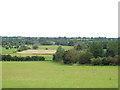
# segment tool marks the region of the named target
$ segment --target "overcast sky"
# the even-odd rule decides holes
[[[82,36],[89,37],[100,37],[98,36],[105,37],[117,37],[118,35],[118,1],[120,0],[0,0],[0,36],[27,36],[52,37],[64,36],[71,37],[75,37],[79,36],[84,37]]]

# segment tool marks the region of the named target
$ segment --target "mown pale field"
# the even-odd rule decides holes
[[[75,66],[65,65],[57,63],[50,61],[33,61],[29,62],[25,61],[27,62],[3,62],[2,65],[3,76],[2,77],[3,81],[2,82],[3,88],[117,88],[118,86],[118,67],[116,66]]]

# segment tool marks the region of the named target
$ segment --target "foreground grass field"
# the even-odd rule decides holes
[[[3,62],[3,68],[2,66],[3,72],[3,77],[2,75],[3,80],[2,82],[3,88],[117,88],[118,86],[118,67],[116,66],[75,66],[65,65],[57,63],[50,61],[39,61],[34,62]]]

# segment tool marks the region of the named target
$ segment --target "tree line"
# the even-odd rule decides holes
[[[29,57],[31,56],[21,57],[17,56],[5,55],[1,55],[2,59],[0,60],[5,61],[45,61],[45,58],[41,56],[33,56]]]
[[[69,50],[65,51],[61,46],[59,47],[58,47],[57,51],[53,56],[53,61],[57,62],[61,62],[65,64],[85,64],[100,65],[118,65],[120,60],[120,42],[116,41],[112,41],[105,43],[107,42],[103,43],[105,42],[99,42],[95,41],[97,42],[86,43],[86,44],[82,42],[78,44],[77,43],[74,47],[74,49]]]
[[[35,45],[33,44],[40,45],[62,45],[69,46],[73,46],[77,43],[82,41],[82,42],[86,41],[84,42],[89,41],[116,41],[119,39],[117,38],[113,38],[99,37],[2,37],[2,47],[3,47],[7,49],[15,48],[19,49],[21,46],[30,45]]]

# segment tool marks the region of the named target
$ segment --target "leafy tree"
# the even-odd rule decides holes
[[[78,51],[74,50],[75,49],[70,49],[72,50],[65,51],[63,58],[64,65],[65,64],[74,64],[78,62]]]
[[[21,47],[17,50],[20,51],[31,49],[28,47],[23,45],[24,46],[19,46]]]
[[[78,50],[82,50],[82,48],[80,44],[78,44],[74,46],[74,49],[80,51]]]
[[[118,55],[120,55],[120,41],[118,41]]]
[[[2,61],[44,61],[46,59],[43,57],[39,56],[35,56],[29,57],[31,56],[21,57],[8,55],[2,55]]]
[[[109,49],[107,49],[106,54],[106,56],[110,56],[114,57],[115,55],[114,51]]]
[[[110,56],[115,57],[113,56],[118,55],[119,47],[118,46],[118,42],[116,41],[109,41],[107,47],[106,56]]]
[[[105,57],[96,57],[98,58],[93,58],[91,59],[91,63],[94,65],[109,65],[113,62],[111,61]]]
[[[98,42],[95,42],[91,43],[91,44],[89,49],[91,53],[92,53],[95,58],[98,57],[102,57],[103,55],[103,50],[102,45]]]
[[[63,56],[65,51],[61,46],[59,46],[56,52],[53,56],[53,60],[56,61],[62,61],[63,60]]]
[[[91,52],[83,51],[81,52],[79,52],[79,63],[82,64],[90,64],[91,62],[91,60],[89,59],[93,58],[93,56]]]

